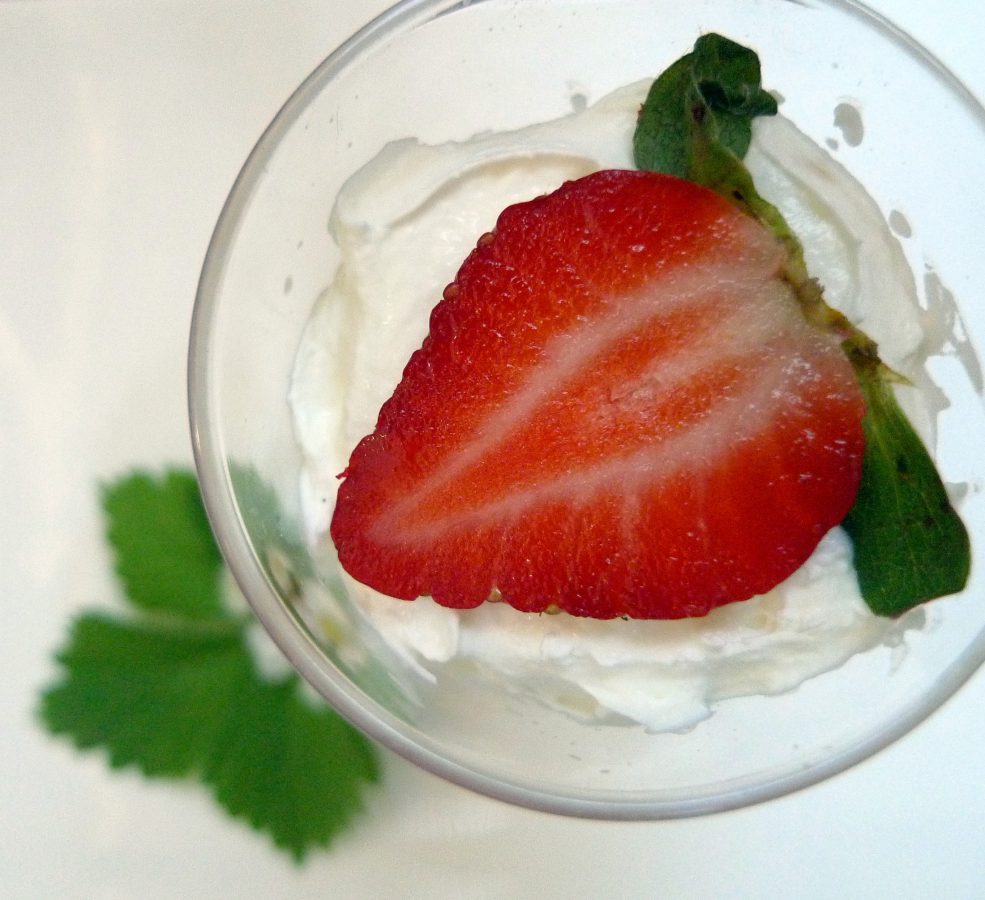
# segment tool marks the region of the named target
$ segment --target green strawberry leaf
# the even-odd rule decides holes
[[[169,471],[159,480],[145,473],[136,473],[104,488],[102,497],[104,510],[108,519],[107,538],[114,551],[116,571],[123,584],[129,602],[140,609],[193,618],[216,618],[224,615],[218,584],[222,561],[202,505],[195,476],[187,472]]]
[[[876,373],[864,370],[858,374],[866,399],[867,412],[863,424],[867,441],[859,495],[843,525],[854,542],[856,570],[863,595],[874,612],[888,616],[897,615],[922,602],[963,589],[970,572],[970,547],[967,531],[950,504],[942,481],[922,442],[898,406],[890,384]]]
[[[297,675],[271,681],[263,678],[249,648],[248,629],[256,626],[226,609],[220,586],[220,565],[192,475],[171,471],[158,479],[141,472],[121,479],[104,490],[109,535],[133,614],[126,617],[84,612],[73,624],[66,644],[56,656],[61,678],[42,693],[39,714],[48,732],[68,738],[80,749],[102,748],[112,768],[135,767],[148,777],[197,778],[229,813],[270,836],[276,845],[301,862],[313,848],[326,846],[348,826],[361,808],[365,787],[380,777],[375,747],[324,704],[304,695]],[[274,495],[261,492],[269,505]]]
[[[284,515],[275,492],[254,467],[232,464],[230,472],[232,485],[235,491],[243,523],[255,547],[264,549],[265,558],[260,560],[273,578],[280,583],[280,573],[272,570],[277,567],[277,555],[281,557],[293,580],[308,578],[313,575],[310,559],[294,522],[290,517]],[[300,589],[296,583],[293,588]]]
[[[187,776],[206,764],[219,742],[223,723],[238,682],[253,664],[245,651],[241,624],[205,628],[193,621],[168,624],[126,622],[100,614],[84,614],[74,622],[67,645],[57,655],[65,678],[42,696],[41,715],[50,732],[67,736],[81,749],[105,747],[112,768],[134,765],[148,776]]]
[[[276,843],[300,861],[312,846],[326,846],[361,808],[364,784],[379,780],[377,757],[371,745],[342,719],[321,705],[314,709],[299,692],[297,676],[275,683],[261,681],[252,670],[245,673],[226,712],[220,744],[222,752],[213,753],[201,776],[212,788],[217,799],[232,815],[243,818],[255,828],[269,832]]]
[[[712,134],[713,142],[741,161],[751,142],[751,122],[756,116],[777,114],[776,100],[761,87],[759,59],[753,51],[712,32],[699,37],[692,52],[674,63],[653,82],[642,108],[634,136],[634,157],[637,168],[661,172],[694,181],[695,127],[699,124],[704,132]]]

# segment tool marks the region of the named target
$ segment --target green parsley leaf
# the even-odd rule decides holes
[[[197,778],[230,814],[269,834],[275,844],[301,862],[312,848],[328,845],[361,808],[364,787],[380,777],[375,747],[324,704],[304,696],[298,676],[266,681],[259,672],[246,640],[251,621],[227,611],[220,589],[218,558],[192,475],[171,471],[159,480],[141,472],[122,479],[103,491],[109,533],[134,614],[128,618],[87,612],[74,621],[67,644],[57,655],[62,679],[42,693],[39,717],[52,734],[68,737],[79,749],[103,748],[113,769],[132,765],[149,777]],[[177,554],[187,554],[188,566],[177,566]],[[276,502],[268,491],[265,502]]]
[[[767,226],[788,250],[783,275],[794,290],[804,314],[811,322],[838,335],[866,397],[865,440],[862,479],[857,500],[844,524],[854,543],[854,562],[862,595],[870,609],[878,615],[897,615],[923,602],[964,589],[970,569],[970,544],[967,531],[952,506],[934,463],[894,398],[892,384],[902,380],[880,362],[876,343],[825,302],[822,288],[807,272],[802,245],[778,209],[759,194],[743,159],[749,145],[753,117],[776,114],[776,103],[761,87],[759,59],[754,52],[714,33],[699,37],[692,52],[672,64],[652,85],[641,111],[634,139],[634,157],[638,167],[684,178],[712,189]]]

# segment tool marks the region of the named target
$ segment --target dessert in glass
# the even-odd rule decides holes
[[[761,193],[780,209],[803,243],[808,268],[824,285],[826,299],[877,341],[883,361],[910,382],[896,396],[929,448],[976,547],[982,515],[973,449],[983,430],[980,371],[973,348],[985,324],[972,299],[985,267],[970,245],[977,208],[963,181],[985,137],[982,111],[964,89],[906,37],[856,4],[725,3],[569,2],[489,3],[401,3],[333,53],[291,98],[259,142],[234,187],[210,247],[197,301],[190,360],[190,398],[197,463],[207,508],[228,563],[260,619],[294,665],[339,711],[377,740],[434,772],[501,799],[552,811],[611,818],[663,818],[726,809],[779,795],[840,771],[897,738],[941,704],[978,666],[985,651],[985,616],[974,566],[966,590],[892,617],[873,615],[861,598],[847,535],[834,527],[804,564],[768,592],[687,619],[608,619],[520,611],[503,602],[452,610],[425,597],[405,601],[382,595],[347,574],[328,535],[340,474],[428,332],[429,315],[462,263],[502,210],[600,170],[633,168],[632,139],[639,107],[653,78],[713,30],[757,51],[765,87],[779,94],[779,116],[756,118],[746,163]],[[901,137],[902,106],[893,102],[885,85],[902,82],[929,122]],[[435,59],[441,60],[439,81],[424,75]],[[940,164],[942,134],[947,134],[948,165]]]

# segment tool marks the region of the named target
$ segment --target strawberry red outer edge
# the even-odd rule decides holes
[[[401,382],[381,410],[375,430],[357,445],[343,474],[330,531],[342,565],[357,580],[398,599],[429,595],[446,607],[469,608],[493,598],[530,613],[556,609],[590,617],[680,618],[768,591],[802,565],[824,534],[843,519],[855,499],[861,470],[864,403],[850,364],[833,336],[806,322],[781,272],[784,252],[767,230],[716,194],[692,183],[650,172],[607,170],[567,183],[555,192],[503,210],[492,233],[482,237],[431,314],[429,336],[407,364]]]

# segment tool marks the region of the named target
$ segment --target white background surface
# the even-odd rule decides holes
[[[425,897],[431,898],[622,897],[970,898],[985,896],[985,672],[910,737],[850,772],[805,792],[749,810],[673,823],[615,824],[568,820],[510,808],[445,784],[388,756],[384,785],[371,796],[369,813],[328,852],[297,869],[266,842],[218,812],[203,791],[107,771],[99,754],[82,755],[42,734],[33,721],[39,688],[54,675],[50,657],[74,611],[116,597],[101,536],[96,485],[137,465],[191,464],[185,409],[185,344],[197,277],[220,206],[250,148],[289,93],[330,50],[385,4],[383,0],[128,2],[0,2],[0,586],[3,609],[0,750],[0,896],[16,898]],[[985,63],[978,46],[985,33],[976,0],[948,0],[940,4],[883,0],[877,5],[946,62],[980,98],[985,96]],[[970,173],[969,189],[984,190],[980,173]]]

